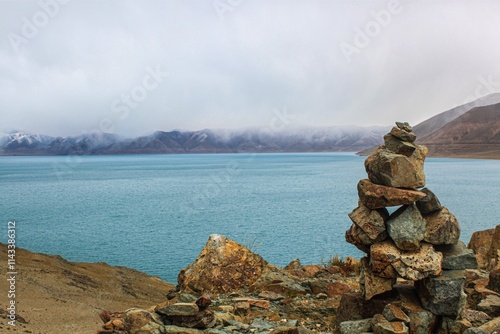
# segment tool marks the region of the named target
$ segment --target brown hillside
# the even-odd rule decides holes
[[[82,334],[94,333],[102,324],[98,314],[103,310],[123,310],[135,306],[145,308],[165,300],[165,294],[174,286],[157,278],[135,270],[122,267],[115,267],[102,263],[76,263],[67,261],[61,257],[34,253],[21,249],[16,249],[16,297],[18,318],[16,327],[8,325],[5,312],[8,300],[6,292],[10,290],[6,278],[0,280],[0,290],[2,294],[0,301],[1,311],[0,332],[45,334],[64,333]],[[7,266],[7,246],[0,243],[0,258],[5,260]]]
[[[417,141],[429,147],[431,156],[467,157],[476,158],[487,158],[500,159],[500,104],[493,105],[475,108],[447,124],[437,131]]]

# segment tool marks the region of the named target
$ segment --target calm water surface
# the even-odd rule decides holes
[[[3,231],[0,240],[6,242],[8,220],[17,220],[17,242],[19,246],[37,252],[59,254],[71,261],[104,262],[136,268],[175,283],[178,271],[196,258],[211,233],[223,234],[254,249],[271,263],[285,265],[298,256],[303,263],[317,263],[333,254],[361,256],[361,252],[345,241],[344,234],[351,224],[347,215],[357,204],[356,183],[365,176],[363,158],[350,153],[324,153],[320,154],[158,155],[60,157],[0,157],[0,217]],[[473,231],[490,228],[500,224],[500,161],[445,159],[430,159],[426,161],[427,185],[458,218],[462,228],[462,240],[467,243]]]

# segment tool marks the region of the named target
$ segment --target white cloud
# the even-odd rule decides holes
[[[480,77],[492,76],[493,80],[500,81],[499,47],[500,23],[497,19],[500,3],[489,1],[401,1],[401,10],[390,19],[348,63],[340,47],[341,43],[354,43],[358,29],[362,31],[375,21],[375,14],[388,9],[390,1],[282,1],[249,0],[236,2],[232,11],[225,11],[222,21],[210,1],[94,1],[72,0],[63,5],[61,0],[20,1],[1,1],[0,26],[0,119],[2,126],[57,135],[75,134],[94,129],[105,119],[111,119],[116,132],[133,135],[142,134],[156,130],[242,127],[252,125],[266,126],[273,115],[273,110],[285,107],[296,116],[295,122],[314,125],[341,125],[350,124],[373,125],[389,124],[396,120],[406,120],[415,123],[464,102],[467,96],[473,95]],[[111,109],[112,102],[140,85],[146,74],[146,66],[157,67],[169,72],[168,77],[122,120]],[[23,37],[23,25],[44,9],[39,4],[53,4],[60,1],[58,12],[24,44],[20,53],[15,52],[8,40],[13,33]]]

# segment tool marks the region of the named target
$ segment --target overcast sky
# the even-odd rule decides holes
[[[147,134],[157,130],[219,128],[238,128],[250,126],[268,126],[277,113],[292,114],[294,125],[387,125],[399,120],[416,123],[479,96],[500,90],[500,1],[414,1],[256,0],[165,0],[160,1],[0,0],[0,129],[16,129],[53,135],[74,135],[96,130],[131,135]]]

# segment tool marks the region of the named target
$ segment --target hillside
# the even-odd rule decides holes
[[[461,157],[484,158],[500,159],[500,104],[474,108],[456,119],[448,123],[437,131],[420,139],[418,142],[427,146],[432,156]]]
[[[16,284],[16,296],[18,319],[15,331],[12,326],[8,326],[5,311],[6,295],[2,300],[0,332],[11,332],[43,334],[64,333],[94,333],[101,324],[98,314],[103,310],[122,310],[133,306],[142,307],[148,307],[152,304],[161,302],[165,300],[165,294],[174,286],[157,278],[132,269],[110,266],[104,263],[77,263],[66,261],[61,257],[34,253],[18,248],[16,252],[16,270],[18,274]],[[7,259],[7,246],[0,243],[0,258]],[[7,279],[1,279],[0,284],[0,291],[9,291]]]

